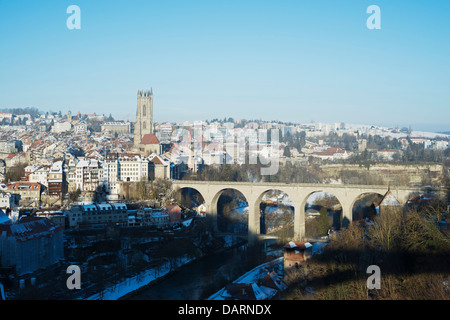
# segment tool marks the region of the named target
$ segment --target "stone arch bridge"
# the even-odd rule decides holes
[[[316,192],[328,192],[334,195],[340,203],[342,208],[343,227],[347,226],[352,220],[352,216],[353,206],[360,196],[366,194],[379,194],[383,196],[389,188],[382,186],[356,185],[320,184],[276,183],[260,183],[238,182],[214,181],[199,181],[177,180],[173,182],[172,187],[174,192],[186,188],[190,188],[199,192],[205,201],[207,215],[213,222],[214,227],[217,228],[218,201],[224,190],[233,189],[240,192],[246,199],[249,207],[248,227],[249,237],[249,242],[259,235],[260,231],[260,204],[264,194],[268,191],[274,190],[281,191],[288,195],[292,202],[294,207],[294,240],[301,241],[305,241],[305,205],[310,195]],[[413,192],[418,190],[406,187],[391,187],[390,191],[401,204],[405,204]]]

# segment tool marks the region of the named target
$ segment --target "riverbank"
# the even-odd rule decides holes
[[[226,241],[230,246],[222,248],[202,257],[198,258],[194,256],[190,256],[186,255],[179,257],[176,261],[172,262],[172,268],[169,260],[157,267],[145,270],[137,275],[124,280],[103,290],[103,291],[90,296],[84,300],[125,300],[129,299],[164,280],[172,276],[178,272],[183,268],[193,263],[201,261],[211,255],[218,254],[245,245],[247,241],[232,242],[234,241]]]

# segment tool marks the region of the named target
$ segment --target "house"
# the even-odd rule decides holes
[[[18,153],[12,153],[7,156],[4,160],[6,165],[6,167],[11,167],[19,164],[24,163],[28,160],[26,160],[26,155],[24,152],[20,152]]]
[[[287,289],[287,285],[282,281],[281,276],[275,271],[271,271],[273,272],[268,272],[267,274],[264,278],[257,280],[257,284],[259,288],[264,294],[266,296],[266,300],[271,298],[277,294],[277,292]]]
[[[169,225],[170,221],[170,217],[168,213],[164,212],[157,211],[153,211],[151,214],[151,225],[158,227],[165,227]]]
[[[41,201],[41,196],[44,186],[37,182],[19,181],[21,182],[15,182],[8,185],[7,189],[9,193],[13,194],[17,194],[20,196],[20,200],[24,202],[28,202],[30,204],[34,203],[37,207],[39,204],[40,199]]]
[[[122,203],[106,204],[108,203],[95,204],[87,204],[74,206],[66,213],[69,227],[72,228],[77,228],[81,226],[90,227],[103,227],[109,224],[127,225],[129,220],[128,218],[128,214],[126,205]]]
[[[36,214],[37,217],[44,217],[48,219],[56,225],[62,227],[64,230],[65,226],[66,219],[64,214],[63,211],[57,210],[55,211],[37,211]]]
[[[312,245],[308,242],[291,241],[283,246],[284,256],[284,269],[286,273],[290,270],[297,269],[306,261],[312,256]]]
[[[136,215],[136,211],[134,209],[133,212],[129,212],[128,219],[128,226],[131,227],[138,227],[142,226],[142,219]]]
[[[31,182],[37,182],[47,187],[48,185],[48,174],[50,170],[50,166],[41,166],[36,169],[28,174],[28,181]],[[28,169],[32,171],[32,168]],[[26,168],[31,167],[30,165]],[[37,166],[32,166],[35,167]]]
[[[139,148],[142,153],[146,156],[148,156],[153,153],[160,154],[160,144],[158,138],[153,134],[145,134],[142,139],[139,145]]]
[[[75,133],[78,134],[82,134],[87,132],[88,131],[87,124],[83,121],[81,122],[80,122],[74,126]]]
[[[181,216],[182,210],[180,206],[176,205],[164,205],[166,206],[162,207],[161,211],[167,213],[169,217],[169,221],[171,225],[172,224],[179,222],[181,220]]]
[[[57,161],[52,164],[48,173],[48,177],[47,181],[48,185],[48,195],[54,197],[62,198],[63,194],[67,192],[67,187],[65,181],[65,176],[63,171],[64,161]]]
[[[287,286],[282,280],[278,273],[274,271],[270,272],[268,272],[266,276],[258,281],[258,286],[261,288],[265,287],[279,291],[286,290]]]
[[[60,133],[65,132],[71,130],[72,126],[72,125],[70,122],[66,121],[60,121],[62,122],[57,122],[52,126],[51,131],[53,133]]]
[[[5,268],[13,268],[17,276],[34,272],[40,269],[44,269],[58,263],[64,256],[64,247],[63,228],[54,224],[47,218],[31,216],[22,216],[17,223],[10,224],[0,224],[0,245],[2,256],[0,263],[0,267]]]
[[[111,134],[127,134],[131,132],[131,126],[130,122],[118,121],[110,121],[112,122],[107,122],[101,125],[101,129],[102,133],[104,133],[108,132]]]
[[[403,206],[401,204],[395,197],[390,190],[390,188],[388,188],[388,190],[375,208],[376,212],[380,214],[383,214],[383,212],[400,212],[403,210]]]
[[[198,216],[205,216],[206,214],[206,206],[203,202],[203,204],[201,204],[197,207],[196,211]]]
[[[0,191],[0,209],[4,209],[4,210],[8,209],[12,209],[17,206],[19,202],[19,198],[17,195],[9,193],[9,192]]]
[[[434,196],[430,194],[418,194],[420,195],[415,195],[409,198],[407,202],[408,206],[413,207],[419,208],[427,205],[432,201],[436,199],[435,196]]]
[[[241,300],[263,300],[267,298],[267,297],[258,286],[256,283],[230,283],[225,287],[228,297],[232,299]]]
[[[151,180],[160,179],[165,180],[170,179],[172,178],[173,168],[169,160],[162,156],[154,154],[152,154],[149,158],[149,177]]]

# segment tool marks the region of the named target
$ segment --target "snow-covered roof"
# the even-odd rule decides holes
[[[95,205],[91,204],[89,205],[81,205],[81,207],[82,207],[84,211],[97,211],[97,207]]]
[[[286,248],[292,248],[307,249],[311,247],[312,247],[311,243],[307,242],[290,241],[287,245],[283,246]]]
[[[115,209],[119,209],[121,210],[125,209],[126,211],[127,207],[126,204],[120,203],[116,203],[118,204],[112,204],[112,205]]]
[[[98,209],[101,211],[107,210],[111,210],[112,208],[110,204],[97,204]]]
[[[395,198],[392,194],[390,190],[389,189],[381,201],[379,205],[380,206],[401,206],[400,202]]]

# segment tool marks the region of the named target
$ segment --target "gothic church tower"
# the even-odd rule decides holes
[[[137,96],[137,102],[136,121],[134,127],[134,145],[138,146],[142,140],[143,136],[146,134],[153,134],[153,93],[152,89],[149,91],[144,92],[142,91],[138,91]]]

